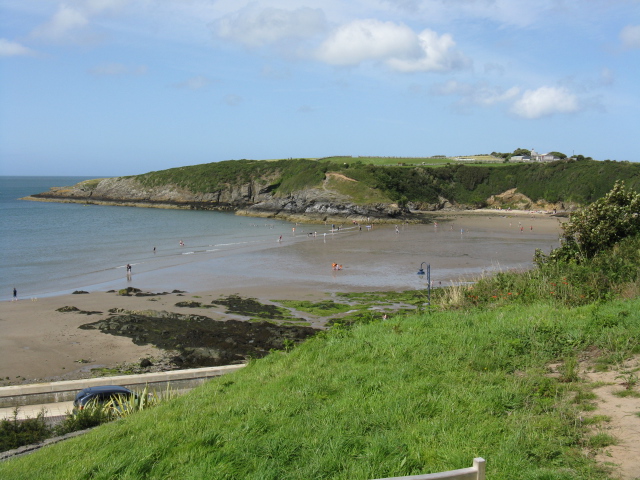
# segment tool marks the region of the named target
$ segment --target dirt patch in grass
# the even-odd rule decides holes
[[[590,418],[601,418],[606,420],[594,423],[593,430],[593,437],[607,435],[615,438],[615,443],[598,449],[596,453],[596,459],[612,468],[615,478],[626,480],[634,480],[640,478],[640,383],[635,383],[640,371],[640,356],[636,356],[623,363],[611,368],[607,371],[595,371],[591,364],[581,364],[581,377],[596,386],[593,390],[597,397],[595,401],[596,408],[586,415]]]

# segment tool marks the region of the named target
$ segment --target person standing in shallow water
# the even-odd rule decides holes
[[[13,291],[13,296],[12,301],[17,301],[17,290],[14,286]]]

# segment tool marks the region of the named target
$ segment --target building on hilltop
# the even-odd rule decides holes
[[[543,154],[537,153],[532,147],[530,155],[517,155],[510,157],[509,162],[550,162],[559,160],[561,159],[549,153],[545,153]]]

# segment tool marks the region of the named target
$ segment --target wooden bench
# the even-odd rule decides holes
[[[439,480],[443,479],[456,480],[485,480],[485,460],[482,458],[474,458],[472,467],[450,471],[437,473],[412,476],[391,477],[375,480]]]

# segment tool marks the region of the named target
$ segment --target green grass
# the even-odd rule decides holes
[[[589,447],[594,448],[603,448],[608,446],[617,444],[617,440],[612,436],[608,434],[604,433],[597,433],[588,439],[588,443]]]
[[[424,157],[404,157],[350,156],[339,156],[322,158],[321,160],[350,165],[357,164],[362,164],[382,166],[415,166],[419,165],[432,166],[440,166],[461,163],[477,165],[503,163],[503,159],[494,157],[490,155],[471,155],[459,157],[438,156]]]
[[[337,327],[310,340],[287,353],[274,353],[234,374],[214,380],[165,405],[98,428],[88,434],[22,458],[0,464],[1,478],[47,479],[120,478],[306,479],[310,478],[367,479],[425,473],[467,467],[475,456],[484,456],[491,479],[529,478],[586,479],[609,478],[582,450],[585,445],[594,448],[610,444],[611,439],[591,439],[578,419],[585,398],[576,404],[573,384],[546,376],[547,363],[575,355],[586,347],[595,347],[606,355],[615,352],[624,357],[640,351],[640,300],[609,302],[598,307],[604,315],[615,317],[622,311],[631,312],[622,323],[594,330],[591,306],[570,308],[541,302],[525,305],[504,305],[491,310],[456,310],[393,318],[348,328]]]
[[[326,317],[327,316],[343,313],[356,308],[350,305],[342,303],[337,303],[331,300],[326,300],[317,302],[288,300],[278,300],[277,302],[287,307],[303,312],[309,313],[313,315]]]
[[[351,202],[358,204],[391,203],[391,199],[380,191],[361,181],[354,181],[339,179],[333,176],[329,176],[325,185],[327,189],[349,198]],[[349,172],[345,172],[346,177]]]

